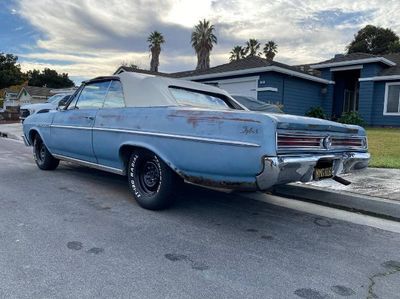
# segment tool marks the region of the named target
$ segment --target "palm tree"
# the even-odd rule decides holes
[[[266,43],[264,48],[263,51],[267,60],[271,61],[273,60],[275,56],[278,51],[278,45],[272,40],[271,40]]]
[[[151,32],[147,40],[149,43],[149,47],[151,54],[150,70],[156,72],[158,72],[159,62],[159,58],[161,51],[161,45],[166,42],[165,41],[163,36],[160,32],[156,31],[152,31],[154,32]]]
[[[210,22],[204,19],[205,20],[199,22],[194,28],[194,30],[191,35],[191,44],[195,51],[197,55],[197,65],[196,69],[202,70],[210,68],[210,53],[213,47],[217,42],[217,38],[214,33],[214,25],[211,25]]]
[[[261,46],[257,39],[251,38],[246,42],[246,46],[245,50],[247,54],[247,57],[260,56],[261,54],[259,51],[260,46]]]
[[[235,46],[230,52],[230,61],[236,61],[245,57],[246,56],[246,52],[244,48],[241,46]]]

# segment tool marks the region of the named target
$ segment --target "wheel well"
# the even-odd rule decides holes
[[[161,156],[157,153],[152,150],[145,147],[132,145],[124,145],[120,148],[119,153],[119,155],[121,160],[123,163],[124,170],[126,170],[132,152],[136,150],[142,150],[149,151],[155,154],[174,171],[176,172],[175,168],[163,157]]]
[[[35,130],[31,130],[29,133],[29,139],[31,143],[32,145],[37,135],[39,135],[39,133]]]

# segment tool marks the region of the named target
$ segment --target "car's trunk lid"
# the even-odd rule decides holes
[[[332,132],[352,134],[360,134],[360,127],[352,125],[348,125],[342,124],[335,122],[316,118],[306,117],[284,114],[267,114],[268,116],[276,121],[278,130],[283,130],[306,131],[317,131]]]

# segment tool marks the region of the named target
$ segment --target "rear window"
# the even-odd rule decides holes
[[[223,110],[227,110],[231,109],[227,103],[224,96],[216,94],[211,94],[199,91],[185,89],[174,87],[169,87],[169,89],[179,105],[185,106],[189,106],[203,108]]]

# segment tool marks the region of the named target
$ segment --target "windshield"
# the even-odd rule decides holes
[[[243,105],[250,110],[255,111],[259,111],[273,113],[283,113],[283,111],[276,105],[271,104],[263,102],[251,97],[247,96],[238,96],[234,95],[233,98],[235,99]]]
[[[55,95],[49,98],[46,102],[49,103],[55,103],[63,98],[64,98],[65,95],[63,95],[57,94],[59,95]]]
[[[199,91],[191,90],[184,89],[176,87],[169,87],[170,91],[179,104],[185,106],[192,106],[194,107],[205,108],[223,110],[227,110],[231,109],[225,100],[223,95],[215,94],[211,94]]]

